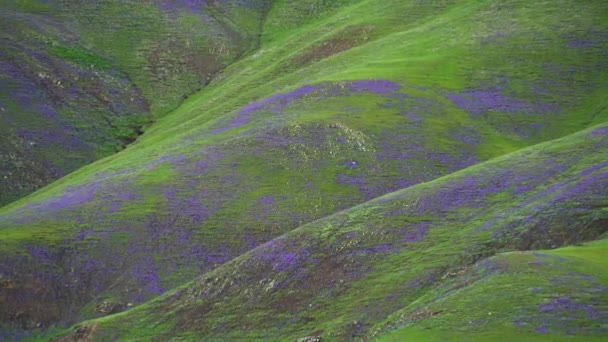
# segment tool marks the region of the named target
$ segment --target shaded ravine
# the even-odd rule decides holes
[[[123,8],[119,14],[112,12],[118,4],[97,5],[90,3],[40,3],[36,7],[35,2],[6,4],[0,11],[5,48],[0,55],[0,75],[3,91],[0,95],[0,110],[2,122],[0,145],[0,206],[7,205],[84,166],[122,150],[132,143],[159,117],[179,107],[183,100],[206,85],[224,69],[238,60],[259,43],[259,35],[229,21],[240,3],[232,2],[199,4],[195,9],[180,3],[166,7],[159,1]],[[174,28],[189,17],[200,30],[186,37]],[[116,36],[113,44],[107,44],[100,36],[110,36],[130,25],[139,25],[146,29]],[[150,87],[165,79],[171,80],[161,94],[155,94]],[[94,12],[102,19],[107,13],[109,30],[101,19],[86,22],[88,12]],[[256,16],[256,8],[245,7],[250,14],[239,13],[240,20]],[[206,47],[208,42],[221,44],[223,50],[219,52]],[[166,54],[177,49],[180,55],[172,59]],[[124,41],[130,41],[130,49],[123,53]],[[128,18],[125,13],[140,11],[134,18]],[[221,13],[213,6],[226,6]],[[207,13],[215,10],[215,17]]]

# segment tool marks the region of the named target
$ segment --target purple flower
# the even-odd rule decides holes
[[[592,319],[596,318],[599,314],[595,307],[586,304],[574,303],[571,299],[567,298],[557,298],[551,302],[545,303],[539,305],[539,312],[542,314],[551,313],[555,314],[568,313],[573,313],[579,311],[585,312],[588,319]]]
[[[532,103],[506,97],[497,90],[471,90],[456,94],[448,94],[447,97],[458,107],[467,111],[473,115],[479,115],[489,111],[504,112],[510,112],[539,113],[557,110],[553,106],[542,103]]]
[[[251,115],[273,104],[273,111],[281,111],[286,106],[292,102],[301,98],[319,89],[319,86],[305,86],[289,92],[277,94],[260,100],[249,103],[240,109],[236,116],[229,125],[214,130],[213,133],[216,134],[235,128],[242,126],[248,123]]]
[[[159,8],[164,11],[169,12],[174,12],[183,9],[195,14],[201,12],[202,6],[206,4],[208,0],[173,0],[171,1],[162,1],[158,3]]]
[[[279,93],[250,103],[240,108],[237,114],[228,125],[213,130],[214,135],[228,130],[240,127],[248,123],[251,116],[255,113],[264,110],[268,110],[275,113],[281,113],[286,106],[309,95],[314,94],[318,96],[338,96],[368,92],[382,95],[393,94],[400,89],[400,85],[396,83],[386,80],[360,80],[356,81],[351,81],[335,83],[324,83],[316,85],[307,85],[286,93]]]
[[[604,168],[608,167],[608,161],[606,161],[597,164],[584,170],[579,173],[579,176],[582,177],[586,176],[594,172]]]
[[[196,225],[207,219],[213,212],[210,208],[203,204],[199,198],[195,196],[186,196],[182,193],[178,193],[175,188],[171,188],[166,191],[166,197],[168,201],[168,207],[171,212],[178,213],[182,217],[187,217],[192,220],[192,223]]]
[[[405,228],[401,229],[401,233],[403,236],[403,242],[408,243],[418,242],[424,238],[427,234],[430,226],[430,222],[421,222],[419,223],[413,224]]]
[[[66,208],[83,204],[92,201],[95,197],[96,190],[102,185],[102,182],[92,183],[67,188],[62,195],[55,197],[46,202],[36,205],[30,205],[39,210],[50,211],[58,211]]]
[[[336,174],[335,179],[336,179],[336,183],[340,184],[353,185],[360,187],[362,187],[366,185],[366,181],[361,177],[347,176],[349,175],[340,174]]]
[[[403,179],[399,179],[395,181],[395,185],[400,189],[409,187],[415,185],[416,183],[412,181]]]
[[[42,262],[47,263],[53,262],[52,261],[52,254],[49,250],[42,248],[31,246],[26,248],[28,249],[27,250],[30,255],[35,258]]]
[[[566,44],[568,48],[589,48],[594,46],[595,44],[595,42],[591,40],[587,39],[583,39],[581,40],[577,40],[571,41]]]
[[[303,262],[309,259],[310,253],[307,248],[304,247],[294,251],[288,249],[292,246],[287,246],[278,241],[270,241],[259,250],[257,250],[254,259],[268,265],[271,265],[274,271],[279,272],[286,272],[294,269]]]
[[[268,205],[270,205],[274,203],[274,201],[275,201],[273,196],[267,195],[269,196],[264,196],[257,199],[257,203]]]
[[[600,127],[593,130],[590,134],[593,137],[602,137],[608,135],[608,126],[603,126],[605,127]]]
[[[564,189],[561,193],[557,195],[553,198],[553,202],[557,202],[567,200],[574,197],[579,197],[590,194],[594,193],[599,195],[604,194],[608,186],[608,171],[606,171],[590,175],[572,186]],[[588,170],[582,171],[584,172]]]
[[[386,80],[361,80],[357,81],[353,81],[346,84],[351,93],[371,92],[384,95],[397,92],[400,88],[400,84]]]
[[[519,186],[518,186],[511,192],[515,195],[521,195],[526,193],[534,189],[534,187],[530,185],[521,185]]]

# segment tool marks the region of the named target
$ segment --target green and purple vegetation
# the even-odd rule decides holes
[[[238,1],[209,2],[205,1],[109,1],[102,3],[87,1],[31,1],[9,1],[0,8],[0,29],[3,33],[2,48],[0,52],[0,79],[2,86],[0,97],[1,129],[0,152],[0,204],[5,205],[87,164],[115,153],[134,141],[155,119],[174,109],[189,95],[207,85],[213,76],[258,44],[259,27],[267,6],[263,0],[254,7]],[[235,19],[242,21],[238,26]]]
[[[178,338],[288,340],[315,334],[331,339],[378,338],[382,340],[402,340],[405,335],[439,339],[499,338],[502,333],[538,340],[569,335],[599,340],[606,333],[608,281],[604,273],[608,251],[604,240],[588,245],[552,251],[530,252],[595,239],[608,231],[605,203],[608,175],[604,162],[608,156],[608,139],[592,138],[594,130],[587,130],[565,138],[522,150],[435,180],[397,191],[290,231],[139,307],[121,314],[87,322],[82,327],[94,329],[94,339],[105,340],[117,337],[128,340],[138,340]],[[530,188],[524,195],[512,196],[512,191],[524,183]],[[572,186],[579,189],[566,198],[562,196]],[[149,287],[156,285],[155,278],[146,280]],[[573,253],[570,259],[559,257],[568,252]],[[553,184],[568,184],[557,190]]]
[[[451,1],[300,0],[152,1],[13,1],[2,8],[3,28],[12,38],[0,52],[1,119],[7,121],[6,150],[23,145],[0,170],[24,177],[23,183],[0,179],[8,185],[27,184],[22,192],[0,190],[7,204],[0,211],[0,339],[119,340],[221,339],[290,340],[316,335],[326,340],[498,340],[504,335],[533,340],[600,340],[608,335],[608,284],[607,271],[608,193],[608,2],[455,0]],[[63,175],[39,191],[12,201]]]

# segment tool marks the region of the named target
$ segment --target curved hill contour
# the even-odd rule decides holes
[[[517,308],[489,318],[461,314],[468,295],[491,299],[485,281],[506,287],[518,281],[519,271],[537,249],[551,249],[602,238],[607,226],[606,205],[607,68],[608,42],[607,5],[601,2],[557,1],[345,1],[149,1],[135,7],[134,24],[155,13],[179,28],[218,25],[213,31],[170,31],[167,39],[185,44],[195,33],[212,32],[207,39],[226,43],[228,57],[203,89],[188,97],[176,109],[160,115],[180,82],[157,83],[134,56],[116,48],[127,48],[109,39],[117,22],[98,32],[83,24],[89,18],[81,13],[55,20],[82,29],[89,48],[124,66],[131,86],[147,100],[156,119],[135,142],[122,151],[85,166],[30,195],[0,208],[0,307],[0,337],[61,336],[66,339],[128,340],[217,338],[292,339],[315,335],[332,340],[419,337],[440,339],[451,332],[491,339],[491,329],[543,339],[572,334],[591,338],[605,335],[605,308],[604,279],[597,273],[571,269],[593,280],[541,285],[542,290],[527,292],[518,287],[511,297]],[[549,262],[533,279],[521,271],[522,282],[546,279],[562,269]],[[578,247],[573,253],[604,253],[603,242]],[[181,60],[189,50],[159,50]],[[548,303],[574,308],[540,313]],[[580,260],[587,268],[602,267],[593,260]],[[99,10],[118,11],[115,6],[98,4]],[[484,262],[505,264],[495,271]],[[168,57],[166,67],[183,65]],[[575,291],[579,297],[567,297],[562,291]],[[78,5],[90,11],[91,2]],[[496,297],[493,306],[508,297]],[[193,76],[186,68],[179,75]]]
[[[438,179],[389,194],[290,231],[143,305],[121,314],[87,322],[75,331],[90,330],[92,340],[122,339],[126,340],[171,339],[233,339],[288,340],[317,335],[338,340],[363,339],[392,331],[386,336],[414,336],[438,339],[455,334],[464,339],[486,334],[540,337],[574,335],[584,338],[605,336],[605,323],[608,318],[606,290],[608,280],[599,268],[605,268],[606,240],[584,247],[552,251],[497,254],[501,252],[551,248],[599,238],[608,231],[608,214],[606,207],[608,141],[604,125],[568,137],[519,151]]]

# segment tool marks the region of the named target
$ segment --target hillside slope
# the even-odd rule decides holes
[[[503,341],[507,339],[522,339],[526,341],[570,341],[577,339],[588,341],[604,341],[608,331],[608,299],[606,287],[607,282],[605,270],[608,266],[608,240],[604,239],[587,244],[548,251],[506,253],[479,262],[437,287],[408,307],[394,315],[388,327],[396,323],[401,327],[377,338],[381,341],[423,340],[428,341],[455,341],[470,340]]]
[[[0,7],[0,90],[0,205],[5,205],[93,161],[117,152],[133,141],[153,119],[175,108],[185,98],[208,83],[211,78],[223,68],[257,45],[260,27],[266,6],[266,1],[256,1],[254,6],[235,1],[226,1],[219,5],[202,2],[177,2],[170,6],[167,1],[117,1],[101,3],[86,1],[31,1],[6,1]]]
[[[579,260],[575,252],[570,259],[558,258],[574,248],[538,253],[513,253],[486,258],[502,251],[552,248],[597,238],[608,231],[608,205],[605,194],[608,189],[608,126],[601,126],[565,138],[536,146],[478,165],[439,179],[395,192],[296,229],[259,247],[148,303],[123,313],[89,322],[75,332],[88,332],[90,340],[219,339],[293,340],[305,336],[320,336],[326,339],[348,340],[369,336],[390,315],[400,318],[388,322],[416,322],[415,331],[432,328],[429,333],[442,332],[445,336],[457,331],[474,336],[502,329],[514,335],[567,334],[583,337],[604,336],[608,317],[607,279],[605,273],[606,241],[599,243]],[[462,323],[474,320],[474,325]]]
[[[608,5],[602,2],[554,1],[440,1],[305,1],[275,1],[264,19],[260,47],[226,68],[203,90],[187,99],[179,108],[159,118],[136,143],[117,154],[86,166],[29,196],[0,209],[0,271],[4,284],[0,298],[8,309],[0,313],[7,330],[62,325],[123,310],[149,300],[298,227],[388,193],[437,179],[475,164],[608,121],[606,72]],[[541,170],[557,176],[570,167],[582,167],[603,153],[581,143],[591,153],[587,161],[572,148],[563,153],[573,153],[572,160],[533,164],[530,189],[517,181],[522,197],[537,184],[552,185]],[[451,220],[470,220],[478,203],[467,203],[451,216]],[[462,191],[475,187],[475,179],[461,186]],[[508,198],[497,198],[493,205],[508,204]],[[601,145],[601,128],[592,139]],[[555,248],[571,240],[555,240]],[[603,191],[604,180],[597,180],[597,188]],[[424,215],[415,215],[414,220],[425,221]],[[568,236],[573,241],[586,236]]]

